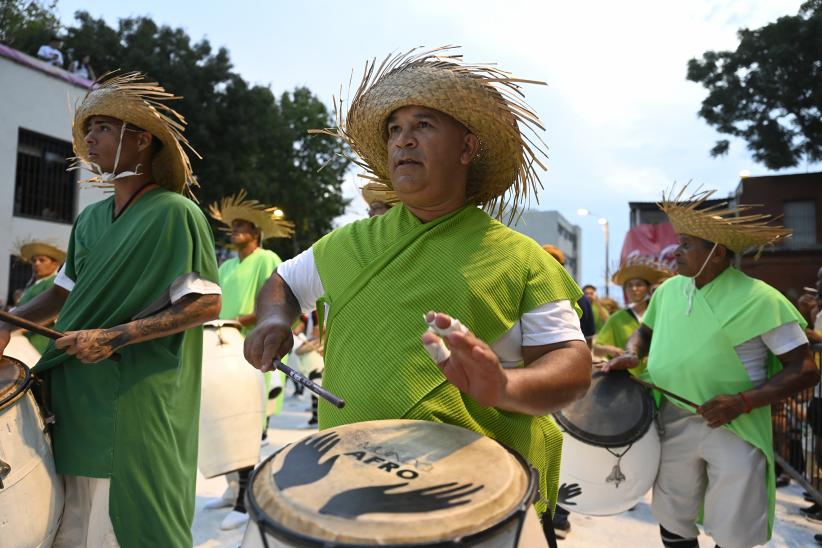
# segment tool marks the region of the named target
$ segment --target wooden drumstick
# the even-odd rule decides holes
[[[54,340],[64,337],[64,333],[54,330],[13,314],[0,310],[0,320]],[[110,357],[113,361],[119,361],[121,356],[117,353],[113,353]]]
[[[336,407],[342,409],[345,405],[345,401],[332,393],[326,390],[297,371],[284,364],[278,359],[273,359],[273,366],[284,373],[295,382],[300,384],[324,399]]]
[[[656,390],[665,395],[671,398],[681,402],[694,408],[698,410],[700,406],[686,399],[671,392],[661,388],[649,382],[643,380],[631,375],[631,379],[649,388]]]

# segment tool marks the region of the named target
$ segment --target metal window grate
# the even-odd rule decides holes
[[[8,292],[6,296],[6,302],[9,306],[14,304],[14,293],[18,290],[24,289],[31,280],[33,273],[31,265],[23,261],[15,255],[10,255]]]
[[[66,171],[68,164],[67,158],[73,155],[71,143],[20,128],[18,135],[18,141],[14,204],[14,215],[20,217],[29,217],[63,223],[72,224],[76,207],[76,186],[74,174]]]

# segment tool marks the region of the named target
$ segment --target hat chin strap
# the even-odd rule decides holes
[[[124,171],[120,173],[116,173],[120,158],[123,139],[126,129],[126,123],[122,122],[121,129],[113,168],[111,173],[101,172],[99,174],[102,181],[107,182],[122,178],[139,175],[141,175],[140,170],[141,164],[137,164],[134,171]]]
[[[696,291],[696,278],[700,276],[703,272],[717,247],[719,243],[715,243],[696,275],[692,276],[690,286],[683,291],[688,301],[688,306],[685,315],[689,316],[691,312],[693,303],[693,298]]]

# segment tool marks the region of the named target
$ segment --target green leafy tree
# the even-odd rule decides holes
[[[772,169],[795,166],[803,160],[814,162],[822,160],[822,0],[811,0],[802,5],[797,15],[783,17],[758,29],[742,29],[738,31],[739,45],[735,51],[705,52],[701,59],[691,59],[688,64],[687,79],[704,85],[708,92],[698,115],[721,133],[744,139],[755,160]],[[730,145],[729,139],[722,139],[710,150],[713,156],[726,154]]]
[[[118,69],[143,71],[182,98],[174,106],[188,120],[187,137],[204,159],[192,158],[193,167],[201,186],[195,193],[203,206],[245,188],[252,198],[277,205],[297,227],[293,240],[270,240],[265,243],[284,258],[293,256],[330,230],[332,219],[343,213],[346,203],[341,194],[341,184],[349,163],[341,157],[343,145],[326,137],[307,135],[308,129],[326,127],[333,122],[326,106],[306,88],[300,88],[276,98],[268,87],[250,86],[233,70],[227,49],[213,50],[207,39],[194,43],[183,30],[158,25],[148,17],[122,18],[115,30],[103,20],[81,11],[75,14],[76,24],[66,30],[65,50],[74,58],[89,54],[92,67],[99,74]],[[218,243],[227,241],[218,235]]]
[[[55,12],[57,0],[46,1],[0,0],[0,42],[34,56],[42,44],[47,44],[54,35],[59,33],[60,24]]]

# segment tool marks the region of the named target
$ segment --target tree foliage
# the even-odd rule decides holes
[[[147,16],[121,19],[116,28],[82,10],[75,14],[75,22],[64,31],[64,53],[74,60],[89,54],[92,67],[98,75],[114,70],[143,72],[182,98],[173,105],[188,120],[187,137],[204,159],[192,158],[193,168],[201,186],[195,193],[203,205],[245,188],[251,198],[277,205],[297,227],[294,240],[271,239],[265,243],[285,258],[293,256],[330,230],[333,219],[344,212],[346,201],[342,198],[341,185],[349,162],[341,157],[344,145],[328,137],[307,135],[308,129],[328,127],[333,121],[325,105],[306,88],[300,87],[276,97],[268,87],[250,85],[233,70],[228,51],[224,48],[214,49],[207,40],[193,41],[183,29],[159,25]]]
[[[738,31],[739,45],[735,51],[705,52],[701,59],[691,59],[688,64],[687,78],[704,86],[709,92],[698,115],[721,133],[744,139],[755,160],[772,169],[796,166],[803,160],[814,162],[822,160],[822,0],[811,0],[803,4],[797,15],[781,17],[777,21],[754,30],[742,29]],[[715,156],[727,153],[730,143],[726,138],[718,141],[710,152]]]
[[[59,30],[60,24],[55,12],[56,0],[45,1],[35,0],[0,0],[0,42],[4,43],[19,50],[35,54],[41,45],[46,44]]]

